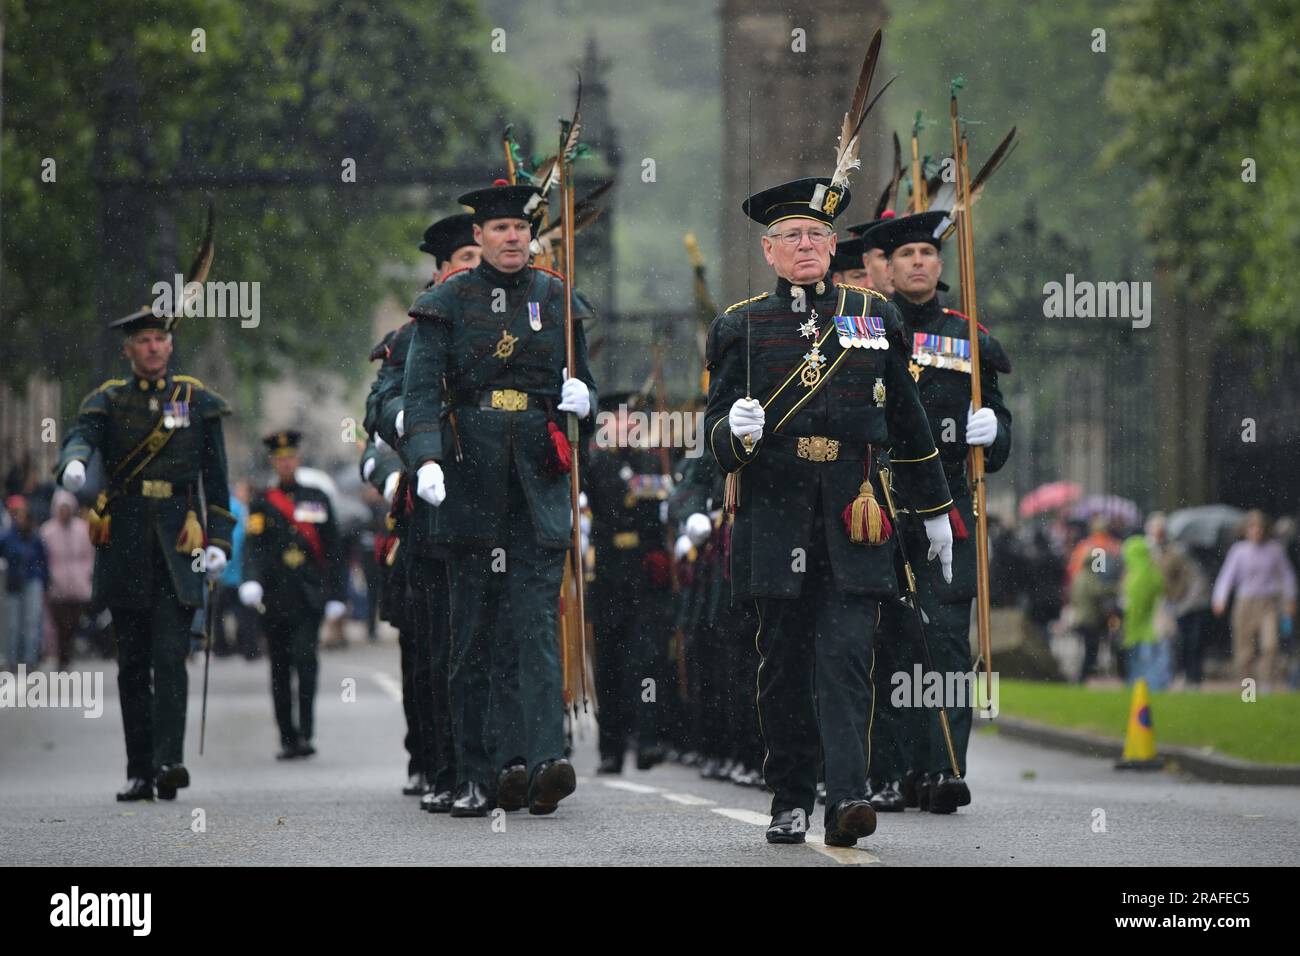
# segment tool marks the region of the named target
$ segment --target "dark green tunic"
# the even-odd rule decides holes
[[[206,540],[230,554],[234,518],[229,509],[227,466],[221,418],[231,412],[225,400],[192,376],[170,373],[155,382],[138,377],[108,380],[82,400],[76,423],[65,439],[55,473],[57,480],[71,461],[87,462],[97,450],[102,456],[108,481],[106,514],[111,517],[110,542],[97,546],[94,573],[94,602],[116,608],[146,608],[154,606],[156,585],[150,547],[156,543],[164,557],[175,593],[183,607],[202,607],[204,596],[202,565],[189,550],[177,551],[176,544],[189,510],[201,517],[199,483],[201,478],[207,505]],[[144,480],[155,496],[166,481],[171,487],[170,497],[145,496]],[[146,445],[152,433],[159,450],[151,458]],[[170,413],[173,427],[167,428],[163,418]]]
[[[520,530],[507,526],[508,496],[523,494],[538,544],[559,551],[569,546],[571,519],[568,476],[548,474],[548,419],[564,430],[566,414],[556,412],[565,363],[564,282],[544,269],[526,268],[511,274],[500,273],[485,261],[474,269],[454,274],[422,294],[409,312],[416,320],[407,361],[402,399],[405,434],[398,447],[412,471],[427,461],[440,461],[446,479],[447,500],[435,510],[435,540],[440,543],[486,547],[507,541]],[[568,371],[589,386],[592,413],[580,423],[579,449],[592,432],[596,406],[595,385],[588,367],[585,334],[579,321],[575,331],[576,368]],[[526,411],[505,411],[481,407],[492,389],[525,392],[530,398]],[[590,317],[589,306],[575,293],[575,319]],[[459,438],[459,455],[445,409],[455,413]],[[529,304],[535,302],[540,329],[531,328]],[[519,484],[511,482],[512,465]],[[511,337],[514,344],[499,349]]]

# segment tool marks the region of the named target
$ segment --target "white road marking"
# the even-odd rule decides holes
[[[770,824],[771,819],[769,815],[745,809],[721,808],[714,807],[711,812],[742,822],[754,825],[766,827]]]
[[[375,681],[386,694],[399,703],[402,703],[402,688],[401,681],[382,671],[372,671],[372,676]]]
[[[647,794],[657,793],[661,792],[660,788],[631,782],[616,780],[606,780],[602,782],[604,786],[611,788],[634,793]]]
[[[677,803],[689,806],[710,806],[717,802],[708,799],[685,793],[665,793],[661,795],[667,800]]]
[[[842,848],[825,846],[824,834],[809,832],[806,837],[806,845],[840,863],[848,865],[869,865],[881,863],[879,857],[867,850],[859,848]],[[714,807],[711,812],[742,822],[765,827],[769,825],[771,819],[768,815],[744,809],[720,808]]]

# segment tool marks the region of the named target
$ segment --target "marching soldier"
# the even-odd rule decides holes
[[[478,267],[451,276],[419,297],[409,313],[417,320],[405,371],[401,451],[416,472],[416,495],[437,509],[433,540],[450,547],[452,653],[450,683],[458,781],[452,815],[481,816],[493,809],[496,776],[488,725],[489,701],[515,678],[523,728],[521,747],[529,769],[525,797],[530,814],[548,814],[577,787],[573,767],[565,757],[562,685],[557,639],[557,603],[572,521],[567,474],[574,452],[565,438],[566,413],[574,413],[581,423],[579,450],[590,436],[595,395],[581,323],[575,331],[576,368],[565,368],[565,285],[555,274],[529,266],[530,217],[541,195],[533,186],[511,186],[499,180],[497,185],[465,194],[459,201],[473,208],[474,237],[483,249]],[[584,300],[574,294],[575,320],[591,316]]]
[[[638,769],[647,771],[662,760],[655,698],[648,698],[641,683],[650,675],[659,675],[664,641],[669,631],[670,564],[664,546],[664,526],[660,519],[660,505],[668,499],[670,482],[662,475],[659,460],[647,450],[628,446],[626,413],[635,403],[636,393],[619,393],[602,399],[602,409],[617,417],[614,446],[593,451],[584,479],[591,510],[591,542],[595,549],[596,579],[590,591],[596,646],[595,674],[600,757],[599,774],[621,774],[628,738],[635,736]]]
[[[449,599],[444,547],[432,541],[433,507],[412,493],[411,471],[404,460],[400,472],[388,476],[384,494],[390,501],[396,525],[388,556],[404,576],[401,584],[410,603],[405,616],[410,631],[400,633],[405,705],[409,690],[408,732],[421,756],[427,788],[420,801],[421,809],[434,813],[450,813],[456,774],[449,701]],[[397,427],[403,412],[402,389],[406,362],[415,325],[413,320],[388,335],[373,355],[383,361],[367,403],[366,429],[381,443],[401,448]],[[461,213],[438,220],[425,231],[420,250],[434,256],[436,271],[426,291],[455,271],[473,268],[479,261],[479,247],[473,236],[472,217]]]
[[[345,613],[344,559],[335,518],[327,495],[320,489],[299,484],[296,476],[300,463],[301,432],[286,429],[263,438],[279,483],[256,497],[251,504],[246,530],[248,568],[238,594],[243,604],[263,610],[263,627],[268,643],[274,711],[282,745],[276,759],[286,760],[314,755],[314,701],[317,685],[319,632],[323,616],[328,621],[338,620]],[[293,715],[292,676],[297,675],[297,722]]]
[[[997,472],[1008,459],[1011,441],[1011,417],[999,390],[998,375],[1010,373],[1010,364],[1000,343],[981,327],[981,410],[971,412],[970,351],[968,317],[941,305],[937,296],[942,268],[939,237],[950,221],[945,211],[931,211],[878,223],[865,237],[888,258],[896,303],[904,322],[911,359],[909,365],[936,440],[953,504],[950,515],[954,536],[953,576],[950,582],[926,568],[914,567],[931,660],[945,687],[953,685],[946,675],[970,674],[970,611],[977,587],[972,493],[965,474],[969,446],[983,446],[986,472]],[[890,658],[877,660],[876,685],[885,699],[877,711],[874,729],[873,803],[881,810],[901,810],[908,804],[936,813],[950,813],[971,801],[966,775],[966,753],[972,720],[972,702],[946,701],[953,749],[950,754],[937,708],[895,708],[889,705],[890,674],[913,674],[921,659],[915,612],[892,601],[881,618],[879,646]],[[907,554],[918,554],[923,538],[915,507],[899,517]]]
[[[191,781],[183,759],[190,621],[204,600],[203,567],[209,575],[219,576],[230,552],[234,518],[228,509],[227,467],[221,418],[231,412],[225,400],[194,377],[169,371],[174,320],[145,310],[111,324],[125,334],[124,353],[131,365],[131,377],[108,380],[82,401],[76,423],[65,439],[55,475],[74,494],[86,481],[86,463],[96,451],[102,456],[107,480],[91,518],[91,536],[95,543],[94,603],[110,609],[117,639],[120,693],[127,757],[127,786],[116,795],[119,801],[153,800],[154,794],[169,801]]]
[[[744,212],[767,229],[761,240],[765,257],[777,275],[774,291],[732,306],[711,325],[708,347],[711,386],[705,425],[708,446],[729,478],[735,513],[731,550],[732,585],[738,600],[753,600],[758,618],[758,715],[766,749],[764,776],[773,793],[768,842],[803,843],[815,797],[819,750],[824,754],[826,791],[825,843],[845,847],[875,831],[875,813],[867,799],[867,727],[872,701],[872,638],[881,601],[898,593],[887,529],[870,488],[875,446],[892,445],[899,480],[929,534],[931,558],[938,554],[946,574],[951,557],[950,497],[907,360],[898,310],[877,292],[829,283],[834,220],[848,203],[849,191],[824,178],[805,178],[760,191],[743,203]]]

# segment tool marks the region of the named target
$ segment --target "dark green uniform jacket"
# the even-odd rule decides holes
[[[916,387],[908,371],[902,323],[895,306],[874,292],[826,282],[821,296],[809,286],[804,310],[796,310],[789,283],[781,278],[774,293],[734,306],[715,320],[708,335],[708,361],[712,379],[704,429],[708,446],[725,472],[739,474],[739,503],[731,541],[732,583],[736,597],[796,598],[801,592],[805,564],[816,511],[820,512],[836,588],[845,593],[884,597],[898,593],[890,546],[851,542],[840,515],[862,485],[869,446],[893,446],[896,479],[919,511],[932,515],[948,511],[951,500]],[[752,396],[765,405],[764,435],[749,455],[728,428],[728,415],[733,403],[746,395],[747,352]],[[840,348],[834,315],[872,317],[884,328],[888,348]],[[837,357],[822,366],[829,382],[807,385],[795,371],[814,342],[799,331],[815,310],[821,354]],[[838,441],[836,459],[818,461],[798,454],[799,438]],[[776,417],[783,404],[790,406],[789,413]]]
[[[189,510],[201,518],[198,483],[201,477],[207,504],[206,540],[230,554],[234,518],[230,510],[226,457],[221,418],[231,412],[225,400],[191,376],[169,373],[154,383],[139,377],[108,380],[82,400],[75,425],[65,439],[55,473],[58,480],[70,461],[87,462],[96,450],[102,455],[108,481],[106,514],[111,518],[109,543],[96,547],[94,590],[96,604],[125,608],[150,608],[155,591],[148,548],[155,542],[166,557],[175,593],[186,608],[203,605],[204,576],[191,551],[177,552],[176,545]]]
[[[569,545],[571,522],[568,476],[548,474],[549,419],[564,431],[566,415],[556,412],[565,364],[564,282],[547,271],[529,267],[508,275],[483,262],[476,268],[451,275],[422,294],[409,312],[417,320],[406,361],[402,402],[405,434],[398,447],[412,472],[426,461],[439,461],[445,474],[447,498],[435,511],[435,540],[440,543],[484,547],[506,542],[521,529],[505,527],[509,494],[524,495],[537,541],[545,548],[562,549]],[[597,406],[594,383],[588,367],[584,328],[579,321],[575,330],[575,367],[568,372],[588,385],[592,412],[582,423],[576,455],[591,435]],[[527,394],[527,408],[513,411],[491,407],[493,391],[504,405],[518,401],[518,392]],[[574,319],[590,318],[590,307],[575,293]],[[455,413],[459,443],[457,447],[446,411]],[[509,481],[512,463],[519,481]]]
[[[955,533],[953,557],[953,582],[945,582],[936,563],[922,569],[924,532],[915,521],[907,521],[908,551],[916,573],[930,575],[933,593],[943,602],[967,601],[976,595],[976,522],[966,470],[969,447],[964,440],[971,396],[971,378],[968,370],[940,366],[924,357],[927,336],[942,336],[964,345],[969,341],[969,322],[963,314],[941,307],[937,297],[917,306],[896,295],[893,300],[901,312],[912,354],[911,367],[949,483],[949,489],[966,534]],[[999,375],[1011,372],[1011,365],[1001,344],[985,330],[980,331],[982,405],[993,409],[998,421],[997,437],[984,451],[985,473],[993,473],[1004,467],[1011,448],[1011,415],[1004,402],[999,385]]]
[[[251,504],[245,531],[246,551],[245,579],[257,581],[263,585],[266,616],[269,620],[295,623],[321,614],[327,600],[345,601],[345,563],[336,521],[327,494],[318,488],[296,484],[279,488],[294,503],[294,520],[315,529],[320,548],[319,558],[307,535],[270,502],[267,493],[257,495]]]

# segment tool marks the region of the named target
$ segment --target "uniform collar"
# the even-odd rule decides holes
[[[511,273],[502,272],[491,265],[486,259],[482,259],[476,269],[478,274],[491,285],[509,288],[518,288],[531,280],[532,271],[530,266],[526,265],[518,271]]]
[[[792,299],[796,296],[795,289],[802,289],[806,295],[811,296],[814,300],[824,298],[834,294],[834,286],[830,279],[829,271],[826,276],[821,279],[802,286],[795,286],[786,278],[778,276],[775,294],[778,298],[788,300]],[[817,292],[818,282],[820,282],[822,291]]]
[[[898,307],[908,329],[918,329],[924,327],[944,315],[937,295],[933,296],[924,303],[915,304],[896,292],[893,299]]]
[[[153,393],[162,391],[166,389],[170,383],[171,375],[169,371],[160,378],[156,380],[150,380],[132,372],[132,386],[133,390],[141,392]]]

